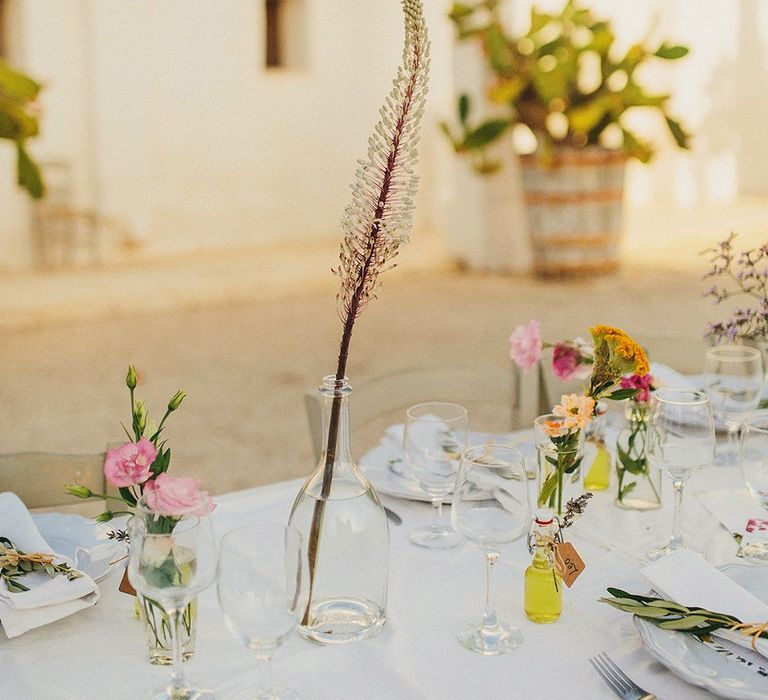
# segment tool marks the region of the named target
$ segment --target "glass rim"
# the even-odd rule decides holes
[[[676,404],[683,405],[705,405],[709,403],[709,398],[706,392],[699,390],[693,390],[668,388],[666,389],[660,389],[654,392],[653,397],[654,402],[663,404],[672,405]],[[689,397],[687,401],[681,397]],[[676,400],[673,396],[679,397]]]
[[[459,420],[468,417],[468,410],[462,405],[452,402],[430,401],[428,402],[423,402],[410,406],[406,411],[406,417],[413,421],[421,421],[434,423],[441,422],[448,420]],[[427,407],[443,408],[452,409],[455,411],[454,415],[444,416],[431,416],[427,414],[419,415],[414,413]]]
[[[742,435],[744,435],[743,429],[748,428],[752,431],[762,433],[768,435],[768,409],[761,409],[753,412],[746,418],[742,421]],[[762,425],[758,424],[759,421]]]
[[[547,413],[536,417],[534,420],[534,426],[541,426],[544,422],[552,421],[563,422],[566,418],[553,413]]]
[[[462,451],[461,462],[474,464],[486,468],[508,468],[513,464],[517,464],[525,473],[525,459],[521,451],[517,448],[511,445],[499,444],[477,444],[468,447]],[[479,458],[485,454],[497,450],[513,455],[517,458],[517,462],[513,462],[497,464],[489,464],[479,461]]]
[[[746,358],[762,359],[762,352],[758,349],[747,345],[730,344],[726,345],[719,345],[708,348],[706,352],[706,356],[712,356],[721,361],[735,361],[742,360]]]

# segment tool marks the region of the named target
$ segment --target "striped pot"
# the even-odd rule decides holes
[[[543,165],[537,154],[521,155],[520,160],[528,226],[533,249],[536,274],[549,277],[577,276],[612,272],[619,268],[619,246],[622,227],[622,199],[626,156],[623,152],[591,146],[583,149],[561,147],[556,149],[551,164]]]

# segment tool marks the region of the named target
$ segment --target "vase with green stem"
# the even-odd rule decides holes
[[[648,444],[648,423],[650,411],[650,403],[628,398],[625,410],[627,425],[618,435],[616,445],[616,463],[617,485],[616,505],[626,510],[653,510],[661,507],[661,471],[648,460],[647,452]]]
[[[578,496],[581,492],[581,469],[584,453],[584,429],[567,430],[563,426],[565,418],[554,414],[546,414],[535,418],[535,434],[537,457],[538,491],[537,506],[550,508],[557,516],[563,515],[568,499]]]

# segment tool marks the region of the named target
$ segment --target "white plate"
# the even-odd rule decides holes
[[[391,440],[385,438],[381,443],[366,453],[360,460],[361,469],[378,493],[411,501],[431,502],[431,497],[426,494],[416,480],[410,476],[402,454],[402,449]],[[501,444],[508,444],[520,450],[526,461],[526,467],[530,476],[535,464],[535,448],[531,442],[522,442],[519,437],[512,437],[505,435],[492,435],[485,433],[473,433],[470,441],[474,444],[484,444],[491,441]],[[451,504],[451,494],[443,499],[444,504]]]
[[[109,539],[106,534],[111,528],[79,515],[54,513],[34,514],[33,519],[40,533],[56,553],[68,558],[74,567],[82,571],[98,582],[106,578],[121,567],[121,559],[127,554],[127,547],[125,543]]]
[[[665,630],[636,616],[634,621],[644,645],[651,655],[683,679],[692,684],[703,687],[721,697],[743,700],[765,700],[768,696],[768,679],[744,661],[740,661],[737,656],[751,661],[768,670],[768,659],[748,649],[730,646],[723,642],[722,648],[738,649],[738,653],[729,654],[725,651],[719,652],[689,634]],[[724,573],[764,602],[768,602],[768,567],[759,567],[732,565],[721,569]]]

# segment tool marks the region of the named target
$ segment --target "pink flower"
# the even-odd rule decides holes
[[[637,389],[634,400],[640,403],[649,403],[651,399],[651,392],[655,389],[653,376],[649,373],[643,376],[634,375],[627,377],[623,377],[620,381],[620,387],[627,389]]]
[[[590,364],[586,362],[586,358],[581,349],[575,342],[566,341],[555,345],[553,352],[552,366],[555,374],[561,381],[568,381],[572,379],[586,379],[591,374],[591,368]]]
[[[153,511],[158,514],[172,517],[186,515],[203,516],[215,509],[215,505],[207,492],[200,490],[200,481],[194,478],[180,477],[172,477],[164,472],[145,485],[143,495],[146,505]]]
[[[528,370],[536,364],[540,358],[543,346],[542,340],[540,334],[540,321],[536,320],[531,320],[527,326],[520,326],[516,327],[509,339],[511,345],[510,356],[513,361],[523,369]]]
[[[107,479],[111,484],[120,487],[127,487],[145,482],[151,477],[150,467],[157,456],[157,449],[148,439],[142,438],[137,443],[129,442],[118,448],[108,450],[104,464],[104,472]]]

